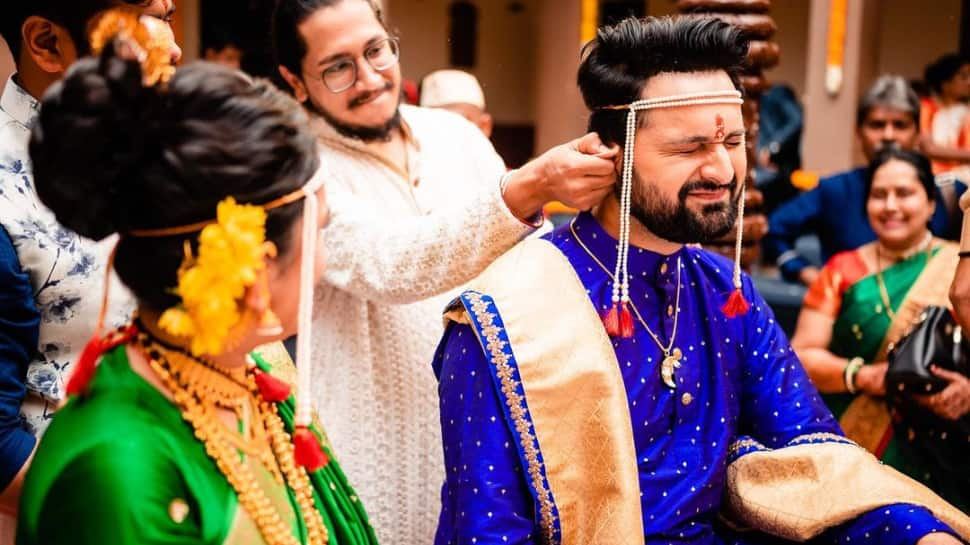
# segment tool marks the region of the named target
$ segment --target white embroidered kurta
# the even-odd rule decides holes
[[[74,363],[94,331],[101,305],[106,260],[115,241],[114,237],[98,243],[80,237],[59,224],[51,211],[42,204],[35,193],[28,150],[30,127],[37,115],[38,102],[15,83],[11,77],[7,82],[0,100],[0,223],[12,240],[23,271],[29,275],[41,319],[38,352],[29,365],[26,380],[28,395],[22,406],[21,413],[28,429],[38,436],[42,435],[53,417],[54,410],[65,398],[64,386]],[[133,308],[130,294],[115,278],[106,326],[110,328],[125,323]]]
[[[327,272],[316,296],[314,331],[314,384],[316,405],[344,469],[363,501],[382,544],[431,544],[440,510],[440,491],[443,475],[438,402],[431,360],[442,331],[441,311],[456,288],[475,277],[490,263],[532,231],[511,215],[501,197],[498,182],[506,167],[481,132],[461,117],[444,111],[402,106],[402,115],[413,144],[409,156],[409,176],[359,142],[342,136],[319,118],[312,123],[323,147],[322,164],[329,174],[326,191],[333,218],[323,233],[328,253]]]

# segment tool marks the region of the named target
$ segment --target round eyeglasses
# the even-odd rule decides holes
[[[331,92],[336,93],[344,92],[354,86],[358,80],[359,70],[356,58],[347,56],[338,59],[323,70],[317,78],[321,80]],[[389,37],[373,43],[366,48],[360,57],[375,71],[381,72],[394,66],[398,62],[400,51],[398,38]]]

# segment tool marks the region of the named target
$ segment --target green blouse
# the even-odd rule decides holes
[[[130,367],[124,345],[103,356],[87,396],[73,398],[58,412],[39,447],[24,483],[16,538],[19,545],[86,544],[263,544],[263,540],[248,514],[240,507],[234,491],[175,406]],[[331,544],[377,544],[365,512],[328,448],[324,448],[331,459],[327,467],[311,474],[316,503],[328,528]],[[305,530],[291,491],[268,478],[259,480],[285,518],[294,523],[294,534],[305,543]],[[292,406],[287,403],[278,405],[288,432],[292,429]]]

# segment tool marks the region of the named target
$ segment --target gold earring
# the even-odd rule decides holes
[[[258,297],[261,302],[265,300],[265,309],[262,313],[259,323],[256,330],[257,335],[268,337],[280,336],[284,330],[281,321],[272,309],[270,302],[270,294],[267,273],[264,271],[259,282]],[[275,259],[276,253],[276,247],[271,243],[266,243],[265,251],[267,256]]]

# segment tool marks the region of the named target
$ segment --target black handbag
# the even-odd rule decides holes
[[[932,306],[926,308],[913,330],[896,344],[888,354],[889,367],[886,376],[887,400],[891,411],[894,431],[903,458],[915,463],[927,472],[919,476],[924,483],[949,501],[959,504],[970,501],[970,467],[966,464],[970,457],[970,414],[955,421],[945,420],[917,403],[912,396],[931,394],[943,390],[949,382],[932,374],[929,369],[932,365],[968,376],[968,357],[970,345],[962,329],[947,308]]]
[[[896,343],[888,355],[889,366],[886,377],[886,385],[888,394],[891,398],[900,394],[927,394],[936,393],[946,387],[947,381],[932,374],[929,369],[931,365],[970,376],[970,363],[968,357],[970,346],[962,328],[957,324],[952,314],[946,307],[930,306],[925,309],[912,331]]]

